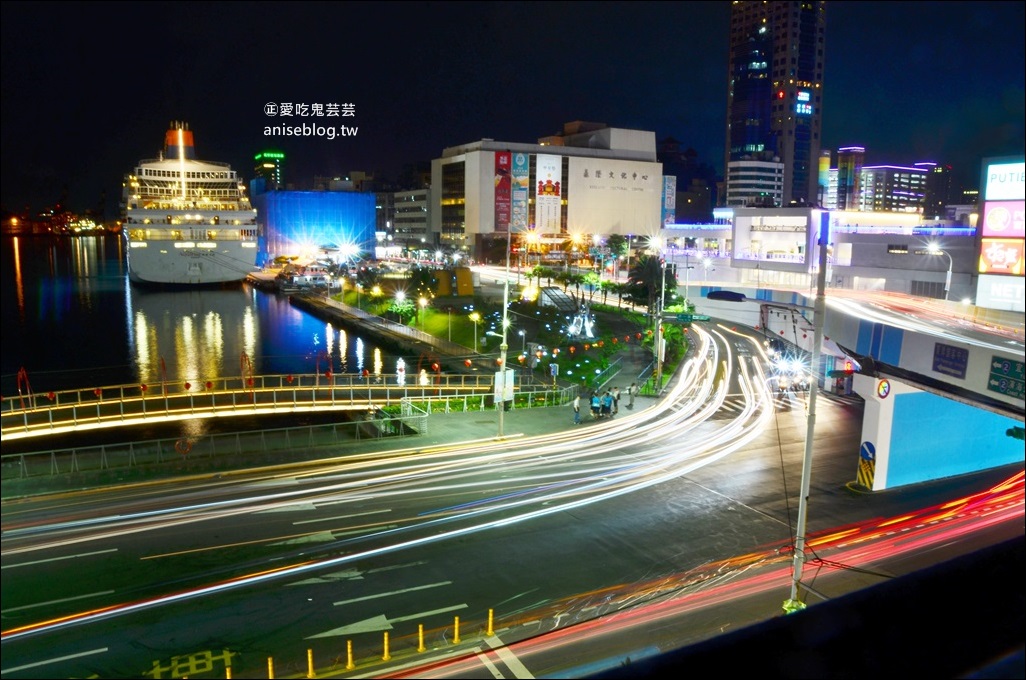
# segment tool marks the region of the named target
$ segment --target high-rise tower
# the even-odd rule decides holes
[[[783,205],[793,202],[815,205],[822,203],[817,179],[821,136],[821,116],[825,35],[825,3],[821,1],[734,1],[731,10],[725,167],[728,178],[731,161],[777,161],[784,164]]]

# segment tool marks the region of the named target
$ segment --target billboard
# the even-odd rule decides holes
[[[979,230],[978,274],[976,296],[976,306],[1020,312],[1024,311],[1024,260],[1026,256],[1026,228],[1024,224],[1024,206],[1026,202],[1026,162],[1020,157],[997,157],[984,160],[982,183],[982,224]]]
[[[561,229],[562,176],[562,156],[538,154],[536,158],[536,171],[535,180],[536,184],[535,207],[535,229],[541,233],[559,233]]]
[[[518,152],[512,155],[512,183],[511,206],[511,223],[513,232],[522,232],[528,230],[529,190],[530,177],[529,158],[527,154]]]
[[[651,233],[659,230],[663,223],[664,181],[660,163],[624,160],[570,157],[568,171],[572,195],[568,203],[568,229],[577,229],[583,233],[615,233],[623,235]]]
[[[1024,207],[1026,207],[1026,201],[1021,200],[1017,201],[994,201],[985,203],[983,211],[983,222],[982,235],[987,237],[1010,238],[1026,238],[1026,228],[1024,228]]]
[[[985,201],[1018,200],[1026,200],[1026,162],[1022,161],[1002,163],[988,163],[985,175],[985,188],[983,197]]]
[[[510,224],[511,208],[511,153],[507,151],[495,152],[494,170],[495,174],[494,197],[495,209],[494,232],[508,233]]]
[[[676,184],[677,180],[676,176],[663,176],[663,199],[662,222],[664,226],[676,223],[675,209],[676,205]]]

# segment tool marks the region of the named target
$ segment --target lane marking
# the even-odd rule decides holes
[[[53,663],[90,655],[107,652],[108,648],[104,647],[93,650],[37,662],[15,667],[0,669],[0,673],[9,673]]]
[[[413,592],[441,586],[451,585],[452,581],[445,581],[436,583],[419,586],[383,593],[335,602],[333,604],[337,606],[363,601],[381,598],[404,593]]]
[[[109,549],[61,557],[50,558],[15,564],[3,565],[0,569],[4,569],[27,566],[68,559],[72,559],[102,554],[112,552],[116,552],[119,550],[115,548],[116,549]]]
[[[6,613],[18,611],[67,602],[88,598],[112,594],[115,590],[108,590],[56,600],[17,607],[5,609],[0,613],[6,614]]]

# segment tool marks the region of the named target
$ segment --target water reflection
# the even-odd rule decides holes
[[[162,381],[202,383],[220,378],[262,374],[361,373],[381,374],[394,371],[395,359],[359,336],[356,330],[337,327],[298,310],[284,297],[264,292],[247,285],[228,289],[166,290],[142,288],[129,284],[120,239],[114,236],[70,238],[3,237],[2,285],[3,315],[3,396],[15,394],[18,370],[25,368],[35,392],[124,384],[156,384]]]

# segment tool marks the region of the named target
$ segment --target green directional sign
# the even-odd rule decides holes
[[[1026,363],[992,355],[992,360],[990,366],[990,373],[987,384],[987,389],[1005,395],[1020,399],[1026,398]]]
[[[711,320],[709,316],[705,315],[699,315],[695,314],[693,315],[692,316],[692,320],[697,321],[709,321]]]
[[[691,314],[681,313],[676,315],[676,320],[678,321],[687,323],[692,321],[696,318]]]

